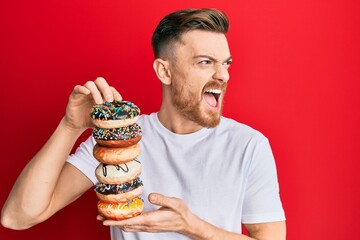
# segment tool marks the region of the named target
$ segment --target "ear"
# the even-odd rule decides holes
[[[171,75],[170,71],[168,67],[169,65],[168,61],[158,58],[154,60],[153,66],[154,70],[158,78],[162,83],[166,85],[170,85],[171,83]]]

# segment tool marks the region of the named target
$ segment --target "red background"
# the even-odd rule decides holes
[[[355,0],[314,0],[292,1],[279,0],[225,1],[171,1],[147,1],[137,2],[113,0],[101,1],[76,0],[72,1],[12,1],[0,2],[0,37],[1,109],[0,114],[2,162],[0,200],[2,206],[17,176],[25,165],[49,137],[63,115],[69,94],[75,85],[103,76],[122,93],[123,97],[134,102],[141,107],[143,113],[157,111],[161,103],[160,84],[152,70],[153,59],[150,42],[152,32],[159,20],[170,11],[191,7],[216,7],[227,12],[231,21],[231,29],[228,37],[234,61],[230,71],[231,76],[223,114],[250,125],[264,133],[270,140],[277,163],[282,199],[287,218],[288,239],[358,239],[360,222],[359,191],[360,109],[359,105],[360,75],[360,2]],[[109,239],[108,229],[95,220],[96,212],[96,197],[92,190],[44,223],[24,231],[13,231],[0,227],[0,239]]]

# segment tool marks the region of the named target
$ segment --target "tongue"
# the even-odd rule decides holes
[[[214,96],[213,94],[208,93],[204,93],[204,98],[205,100],[208,104],[209,105],[212,107],[216,107],[217,103],[217,101]]]

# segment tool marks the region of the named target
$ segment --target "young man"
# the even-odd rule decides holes
[[[141,143],[142,152],[138,159],[142,162],[143,171],[141,178],[145,184],[143,196],[147,196],[144,214],[127,220],[119,221],[104,220],[99,216],[104,225],[110,225],[112,239],[235,239],[285,239],[285,219],[279,195],[275,164],[267,139],[260,133],[247,126],[221,116],[223,99],[229,78],[228,70],[232,59],[225,34],[228,30],[228,19],[221,11],[207,9],[187,9],[169,14],[159,24],[153,35],[153,46],[155,55],[154,70],[162,84],[163,101],[159,112],[142,116],[139,121],[144,133]],[[29,163],[18,178],[3,209],[1,222],[4,226],[16,229],[25,229],[43,221],[76,199],[97,182],[93,171],[99,163],[92,156],[94,141],[91,137],[80,146],[74,155],[68,156],[77,138],[88,128],[93,127],[90,121],[89,113],[94,103],[100,104],[105,101],[122,100],[121,95],[102,78],[98,78],[81,86],[76,86],[70,96],[65,116],[47,143]],[[241,224],[245,225],[250,237],[241,234]]]

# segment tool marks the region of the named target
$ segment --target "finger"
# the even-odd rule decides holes
[[[121,226],[119,227],[122,231],[127,232],[159,232],[158,230],[144,226],[140,225],[134,225],[132,226]]]
[[[106,102],[112,102],[114,98],[113,97],[113,93],[105,79],[101,77],[98,77],[94,82],[97,87],[100,91]]]
[[[85,87],[80,85],[76,85],[74,88],[73,92],[77,94],[82,94],[87,95],[91,93],[90,90]]]
[[[138,227],[128,226],[119,226],[120,229],[125,232],[145,232],[146,230],[146,229]]]
[[[89,81],[85,83],[84,86],[86,88],[90,91],[94,100],[96,104],[102,104],[104,102],[101,94],[99,90],[93,81]]]
[[[111,90],[113,94],[115,100],[118,101],[122,101],[122,97],[120,93],[113,87],[110,87]]]
[[[108,225],[117,226],[144,226],[151,225],[155,222],[157,221],[155,216],[158,210],[153,211],[145,212],[137,216],[130,218],[122,220],[106,220],[102,223],[105,225],[110,226]]]
[[[127,232],[136,232],[133,228],[125,226],[121,226],[119,227],[122,231]]]
[[[168,197],[161,194],[156,193],[152,193],[150,194],[149,194],[148,198],[151,203],[156,205],[173,209],[175,211],[183,211],[186,206],[181,199],[180,199],[173,197]]]
[[[99,221],[104,221],[105,219],[103,216],[99,215],[97,215],[96,219]]]
[[[129,226],[140,225],[144,225],[146,220],[144,218],[144,214],[135,217],[123,220],[106,220],[102,223],[106,226]]]

